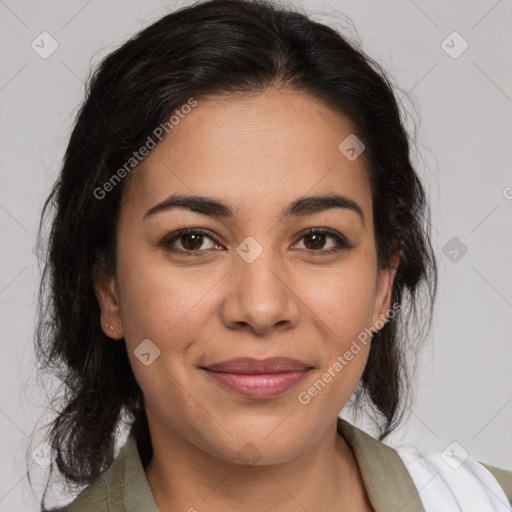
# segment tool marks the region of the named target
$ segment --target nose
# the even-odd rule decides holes
[[[269,334],[273,329],[281,332],[294,328],[298,324],[300,316],[300,309],[299,298],[289,277],[283,266],[279,266],[271,256],[265,251],[254,261],[249,263],[240,258],[235,259],[234,267],[229,274],[228,281],[228,291],[222,304],[221,313],[223,321],[228,328],[240,330],[249,330],[259,335]]]

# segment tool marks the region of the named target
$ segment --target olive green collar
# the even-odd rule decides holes
[[[371,503],[376,512],[425,512],[417,490],[405,466],[394,449],[373,438],[362,430],[338,417],[338,430],[351,447],[358,463],[365,487]]]
[[[351,447],[358,463],[367,493],[376,512],[425,512],[417,491],[410,476],[398,455],[394,450],[343,419],[338,418],[338,430]],[[139,455],[135,439],[131,433],[111,467],[100,475],[96,481],[85,489],[64,511],[69,512],[83,512],[92,510],[104,512],[159,512],[147,480]]]

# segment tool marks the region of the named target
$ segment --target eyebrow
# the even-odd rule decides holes
[[[194,212],[209,216],[214,218],[225,219],[236,218],[238,210],[223,201],[204,196],[196,196],[179,194],[170,196],[147,211],[142,220],[144,220],[157,214],[171,209],[177,207],[182,207]],[[333,209],[340,209],[352,211],[358,214],[364,226],[364,214],[362,208],[353,200],[345,196],[337,194],[330,195],[322,195],[302,197],[294,201],[284,208],[281,214],[280,221],[287,220],[293,217],[303,216],[317,213]]]

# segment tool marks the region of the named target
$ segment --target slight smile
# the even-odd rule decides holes
[[[266,399],[279,396],[292,388],[313,368],[298,360],[285,357],[275,357],[262,360],[250,358],[240,358],[200,367],[205,373],[224,388],[244,397],[254,399]]]

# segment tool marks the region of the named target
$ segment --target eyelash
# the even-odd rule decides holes
[[[176,249],[171,246],[175,241],[188,234],[200,234],[212,240],[215,244],[220,245],[207,231],[199,228],[188,228],[170,234],[163,237],[157,245],[170,252],[188,256],[202,256],[205,251],[200,249],[194,250],[188,250]],[[324,234],[329,236],[335,240],[336,244],[335,248],[324,250],[304,250],[311,252],[316,255],[325,255],[346,250],[351,250],[354,246],[344,236],[334,231],[327,228],[310,228],[301,234],[296,243],[307,236],[314,234]]]

